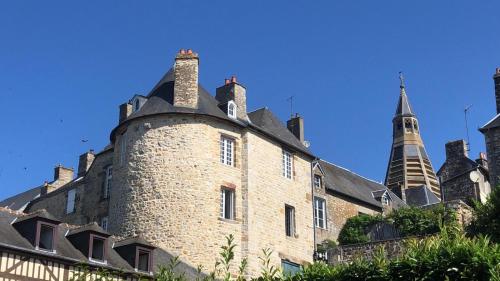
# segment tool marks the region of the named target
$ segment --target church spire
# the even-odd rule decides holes
[[[416,204],[413,197],[417,196],[418,190],[430,190],[439,198],[440,194],[439,184],[429,158],[425,150],[423,142],[420,133],[420,126],[410,104],[406,91],[405,81],[402,72],[399,73],[400,87],[400,92],[399,99],[395,115],[393,119],[393,142],[385,182],[386,186],[410,204]]]

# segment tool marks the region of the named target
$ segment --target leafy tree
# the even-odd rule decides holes
[[[356,216],[355,216],[348,219],[339,234],[338,240],[341,245],[361,243],[369,242],[370,240],[367,234],[371,226],[378,222],[385,221],[381,215],[373,216],[365,214],[361,214]]]
[[[452,210],[446,209],[443,204],[440,204],[428,209],[424,209],[415,207],[408,207],[395,210],[387,217],[387,220],[393,224],[403,237],[410,236],[422,236],[437,233],[439,232],[442,225],[456,225],[456,215]]]
[[[486,203],[482,204],[479,202],[475,202],[474,214],[474,218],[471,223],[467,230],[472,235],[488,235],[492,241],[496,243],[500,243],[500,186],[492,190]]]

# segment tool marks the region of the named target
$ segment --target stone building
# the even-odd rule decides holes
[[[384,185],[358,175],[346,169],[323,160],[319,160],[314,163],[313,170],[314,198],[315,240],[318,245],[329,241],[327,240],[336,241],[341,230],[348,218],[353,217],[359,214],[367,214],[372,215],[381,214],[385,214],[393,210],[407,205]]]
[[[437,173],[440,183],[442,195],[442,201],[446,202],[456,200],[461,200],[471,206],[474,200],[476,200],[484,203],[491,191],[489,181],[489,176],[487,162],[483,153],[480,154],[479,158],[475,161],[469,158],[466,144],[464,140],[458,140],[456,141],[448,142],[445,147],[446,149],[446,160]]]
[[[486,149],[488,160],[488,166],[490,178],[490,182],[493,187],[497,187],[499,183],[500,169],[500,68],[497,68],[495,73],[493,77],[495,88],[495,93],[496,107],[497,113],[495,117],[487,123],[481,128],[478,130],[485,136]]]
[[[418,121],[407,96],[402,75],[400,76],[401,82],[399,100],[393,122],[393,141],[387,170],[386,174],[385,185],[399,197],[404,201],[412,205],[418,205],[422,202],[429,202],[440,197],[440,191],[439,184],[437,179],[429,157],[426,152],[420,133],[420,127]],[[426,198],[421,199],[422,195]],[[431,191],[434,195],[430,194]]]

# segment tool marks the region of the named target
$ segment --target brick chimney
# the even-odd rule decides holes
[[[446,153],[446,161],[450,161],[462,159],[468,157],[468,154],[466,144],[464,140],[455,140],[457,141],[453,141],[446,143],[445,147]]]
[[[495,92],[496,102],[497,114],[500,114],[500,68],[496,68],[496,69],[495,73],[493,77],[495,86]]]
[[[85,175],[88,170],[93,162],[95,158],[95,155],[93,150],[91,150],[81,155],[80,154],[79,161],[77,177],[81,177]]]
[[[288,130],[292,132],[297,138],[302,143],[304,143],[304,121],[302,117],[300,117],[296,112],[295,117],[293,117],[287,121],[287,126]]]
[[[198,108],[198,69],[199,61],[198,54],[189,49],[187,50],[181,49],[175,58],[174,73],[174,106],[181,107],[194,108],[194,109]]]
[[[219,107],[227,114],[227,108],[228,102],[232,100],[236,105],[236,115],[238,119],[248,120],[246,105],[246,90],[244,86],[237,82],[237,78],[233,75],[230,79],[225,79],[224,85],[216,89],[216,99],[219,103]]]
[[[126,119],[132,112],[132,105],[128,103],[124,103],[119,106],[119,123],[120,123]]]

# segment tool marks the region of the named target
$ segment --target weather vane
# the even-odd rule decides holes
[[[405,88],[404,79],[403,72],[401,71],[399,72],[400,86],[401,88]]]

